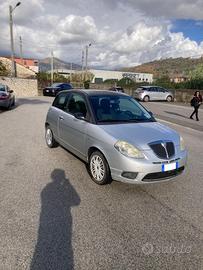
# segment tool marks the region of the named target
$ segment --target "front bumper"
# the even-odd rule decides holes
[[[6,107],[8,107],[10,103],[10,99],[5,99],[7,100],[0,100],[0,107],[8,108]]]
[[[149,159],[137,160],[123,156],[118,164],[121,166],[117,167],[119,166],[110,167],[112,179],[123,182],[134,184],[139,184],[154,183],[161,182],[172,179],[183,172],[185,168],[187,160],[187,152],[185,151],[180,152],[170,160],[160,160]],[[163,164],[170,164],[178,162],[178,168],[176,169],[165,172],[162,171]],[[137,173],[136,178],[132,179],[127,178],[123,176],[123,172],[128,172]]]

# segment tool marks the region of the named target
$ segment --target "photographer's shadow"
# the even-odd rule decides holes
[[[80,199],[76,191],[70,183],[68,179],[65,178],[65,172],[60,169],[56,169],[51,173],[52,182],[48,184],[41,192],[41,208],[40,221],[38,233],[38,238],[31,264],[30,270],[70,270],[74,269],[74,265],[72,245],[71,241],[72,235],[72,224],[71,207],[79,205]]]

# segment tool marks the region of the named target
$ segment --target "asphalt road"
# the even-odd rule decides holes
[[[198,270],[203,269],[203,168],[202,164],[203,156],[202,132],[182,126],[168,124],[181,133],[185,140],[189,151],[188,165],[185,173],[173,181],[159,184],[138,186],[125,184],[114,181],[111,185],[99,186],[92,182],[86,171],[85,164],[62,148],[48,149],[44,140],[44,124],[46,113],[52,99],[43,97],[32,99],[24,99],[18,100],[18,106],[14,109],[0,114],[0,241],[0,270],[26,269],[37,270],[66,270],[70,269],[83,270],[100,269],[104,270],[159,269],[189,269]],[[170,105],[166,104],[166,111],[176,111]],[[154,106],[153,112],[158,106],[154,104],[149,106]]]
[[[147,108],[153,112],[157,118],[164,120],[181,125],[187,127],[189,127],[196,130],[203,131],[203,105],[200,106],[199,113],[199,122],[197,122],[195,116],[194,116],[192,121],[189,117],[193,111],[193,107],[181,104],[172,103],[162,102],[149,102],[147,103],[141,103]]]

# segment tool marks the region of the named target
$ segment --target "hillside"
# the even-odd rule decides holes
[[[197,59],[187,58],[173,58],[158,60],[133,67],[125,68],[124,67],[123,71],[135,72],[148,73],[152,73],[154,76],[154,78],[159,78],[165,76],[174,77],[172,76],[177,76],[182,75],[180,76],[185,76],[189,75],[190,71],[194,70],[199,64],[203,64],[203,57]]]
[[[71,69],[71,63],[66,62],[61,60],[57,58],[54,58],[54,69]],[[44,72],[51,70],[51,58],[47,57],[49,58],[47,58],[40,60],[39,61],[39,70],[42,71],[46,71]],[[81,70],[81,66],[76,64],[72,63],[72,69],[75,70]]]

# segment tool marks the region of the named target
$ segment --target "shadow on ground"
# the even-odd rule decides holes
[[[71,208],[80,204],[80,198],[76,191],[65,176],[65,172],[60,169],[55,169],[51,174],[52,181],[45,186],[41,193],[41,211],[37,242],[31,264],[30,270],[43,270],[45,269],[54,270],[58,269],[63,270],[70,270],[74,269],[74,259],[72,245],[72,221]]]
[[[50,100],[47,100],[43,99],[45,100],[34,98],[19,98],[17,101],[17,106],[24,105],[28,105],[26,104],[31,105],[45,104],[49,104],[53,101],[52,100],[48,101]]]
[[[177,113],[168,111],[164,111],[165,113],[170,114],[175,116],[179,116],[183,118],[187,119],[190,117],[188,116]]]

